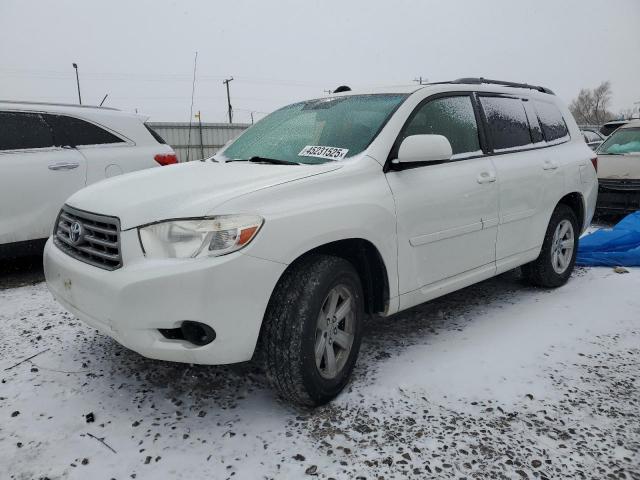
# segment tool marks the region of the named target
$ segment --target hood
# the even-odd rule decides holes
[[[220,163],[195,161],[183,164],[159,167],[111,178],[89,186],[72,195],[66,202],[69,206],[90,212],[119,217],[123,230],[162,220],[204,216],[222,203],[242,195],[266,188],[339,169],[341,165],[335,162],[316,165],[278,165],[243,162]]]
[[[598,178],[605,179],[640,179],[640,152],[620,155],[598,154]]]

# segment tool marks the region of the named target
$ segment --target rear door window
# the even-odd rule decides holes
[[[569,134],[567,126],[560,111],[553,103],[534,100],[534,105],[537,112],[545,139],[548,142],[553,142],[568,137]]]
[[[405,127],[402,138],[403,139],[409,136],[423,134],[436,134],[445,136],[450,142],[453,154],[461,157],[482,154],[479,141],[478,128],[471,98],[466,95],[439,98],[429,101],[418,109]]]
[[[50,114],[44,114],[46,120],[53,128],[57,143],[75,146],[82,146],[124,143],[124,140],[118,137],[105,129],[86,121],[71,116]]]
[[[487,120],[489,133],[492,140],[494,151],[502,151],[521,148],[533,144],[528,119],[525,110],[524,103],[521,99],[508,97],[488,96],[481,96],[480,101]]]
[[[0,112],[0,150],[17,150],[47,148],[52,147],[54,143],[51,130],[39,114],[35,113],[13,112]]]
[[[531,137],[534,144],[544,141],[542,130],[537,114],[531,102],[526,100],[523,104],[525,108],[526,113],[529,124]]]

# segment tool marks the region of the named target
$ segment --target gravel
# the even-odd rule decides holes
[[[640,479],[640,355],[640,270],[619,276],[609,269],[579,269],[567,286],[553,292],[524,286],[516,273],[509,273],[390,318],[370,320],[353,381],[335,402],[314,410],[293,408],[275,397],[258,365],[251,363],[217,367],[180,364],[144,359],[75,319],[52,300],[43,283],[0,290],[0,479],[166,478],[267,479],[273,478],[366,479],[424,478],[511,479]],[[5,369],[45,349],[49,350],[10,370]]]

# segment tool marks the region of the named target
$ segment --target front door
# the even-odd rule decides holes
[[[387,179],[396,201],[398,250],[399,290],[401,294],[409,293],[463,273],[485,266],[491,267],[495,261],[496,228],[498,223],[498,200],[496,171],[490,158],[483,154],[479,140],[477,116],[469,94],[426,99],[411,115],[398,141],[415,134],[443,134],[452,145],[453,157],[451,161],[438,164],[426,164],[412,168],[387,172]],[[419,299],[419,294],[411,298]]]

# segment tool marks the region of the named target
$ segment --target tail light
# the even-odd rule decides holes
[[[591,162],[597,174],[598,168],[598,158],[597,156],[593,156],[591,159]]]
[[[161,165],[164,166],[178,163],[178,161],[177,157],[175,153],[172,153],[168,154],[156,154],[154,157],[155,161]]]

